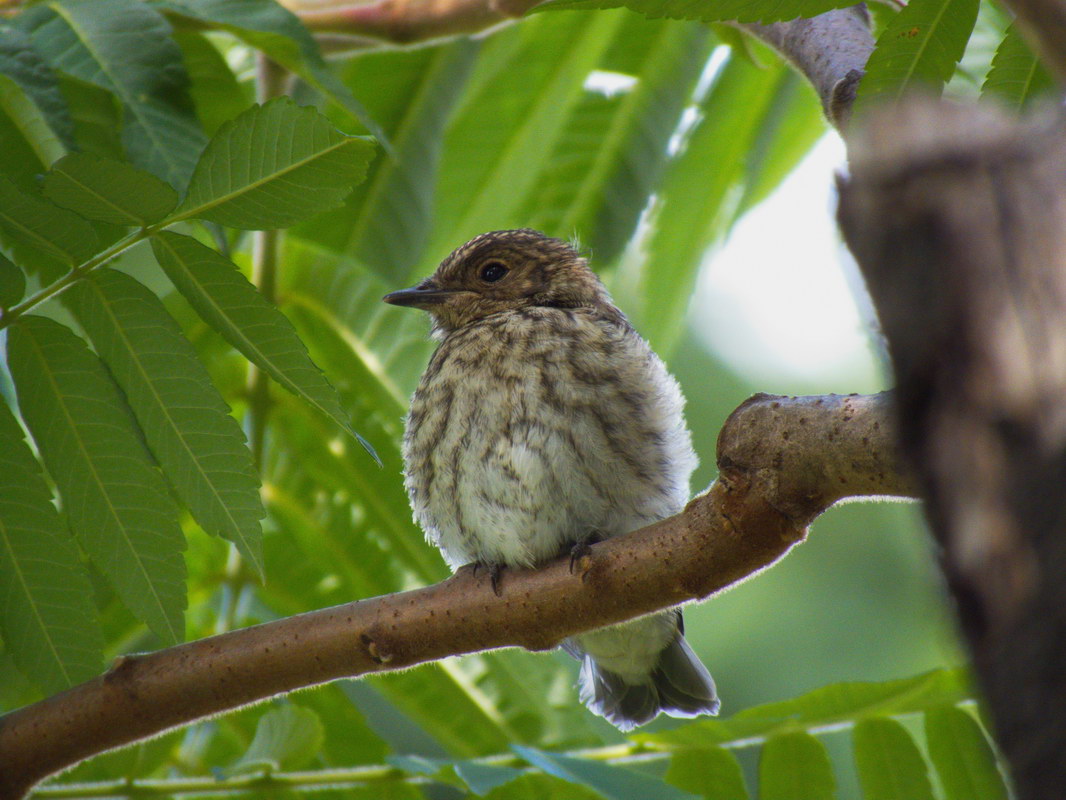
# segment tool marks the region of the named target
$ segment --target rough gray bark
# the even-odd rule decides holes
[[[1066,121],[1054,114],[1019,122],[986,108],[913,101],[878,114],[849,142],[853,177],[842,185],[840,218],[848,244],[860,262],[889,343],[897,382],[899,427],[904,454],[918,477],[932,526],[943,548],[943,565],[996,727],[1021,798],[1059,797],[1066,782],[1066,531]]]
[[[767,24],[741,24],[736,26],[772,46],[807,78],[818,94],[827,118],[838,130],[844,130],[848,123],[859,83],[874,45],[868,12],[862,4],[848,8],[830,11],[812,18]]]

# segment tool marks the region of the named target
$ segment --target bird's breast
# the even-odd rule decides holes
[[[696,463],[681,414],[681,400],[676,385],[636,333],[568,316],[558,320],[519,317],[451,335],[437,350],[412,401],[404,446],[406,483],[417,520],[453,566],[472,561],[528,566],[553,557],[568,544],[592,535],[613,535],[677,512],[687,499],[688,476]]]

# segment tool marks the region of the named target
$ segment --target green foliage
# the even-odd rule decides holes
[[[835,780],[826,747],[811,734],[797,732],[777,735],[771,738],[762,746],[759,763],[760,800],[831,800],[835,795]]]
[[[996,100],[1019,111],[1038,98],[1049,99],[1054,84],[1049,74],[1025,41],[1016,24],[1011,24],[998,47],[982,89],[982,98]]]
[[[78,561],[78,555],[62,517],[51,503],[51,494],[8,406],[0,404],[0,633],[20,668],[28,675],[33,675],[46,690],[54,693],[96,675],[102,663],[102,638],[97,619],[83,599],[91,592],[87,573]]]
[[[933,794],[926,765],[916,745],[904,727],[896,721],[882,718],[869,718],[858,722],[853,731],[855,760],[864,795],[869,800],[932,800]]]
[[[977,721],[968,713],[952,705],[939,705],[928,710],[925,715],[925,732],[930,757],[940,778],[946,800],[1005,800],[1009,794],[993,753]]]
[[[860,114],[873,103],[897,99],[907,92],[917,89],[932,94],[939,94],[943,86],[951,76],[963,54],[977,18],[980,0],[914,0],[903,8],[884,29],[870,58],[856,98],[855,113]]]
[[[260,519],[264,514],[258,491],[258,481],[243,434],[192,348],[156,296],[132,278],[114,270],[102,270],[75,283],[63,297],[128,400],[151,451],[172,486],[204,531],[232,540],[259,575],[263,575]]]
[[[664,357],[683,339],[685,313],[701,263],[743,214],[771,193],[826,131],[817,99],[801,78],[761,46],[735,55],[703,21],[789,19],[848,4],[831,0],[549,0],[536,15],[476,39],[459,38],[410,49],[361,51],[327,62],[298,16],[269,0],[52,0],[27,6],[0,24],[0,328],[6,355],[0,381],[0,704],[11,708],[91,677],[112,656],[443,579],[448,570],[412,521],[402,483],[400,445],[407,400],[432,348],[423,318],[380,303],[382,294],[416,281],[464,239],[490,229],[531,225],[585,247],[621,305]],[[203,782],[200,788],[267,796],[338,784],[347,797],[424,798],[427,786],[497,798],[827,797],[849,785],[826,733],[849,730],[858,779],[866,797],[1004,798],[1008,793],[984,730],[960,704],[974,699],[960,671],[940,670],[893,682],[843,683],[833,671],[749,692],[750,702],[824,688],[713,720],[663,722],[624,739],[577,703],[570,661],[509,650],[487,653],[301,694],[298,704],[248,709],[90,761],[62,780],[105,780],[178,778]],[[916,0],[887,21],[862,89],[863,103],[923,83],[938,90],[951,75],[973,29],[976,0]],[[1049,85],[1045,73],[1012,27],[990,64],[976,64],[986,94],[1022,109]],[[300,79],[287,96],[255,106],[251,64],[262,53]],[[736,377],[701,359],[708,383],[688,392],[702,414],[711,389],[724,407]],[[252,398],[246,388],[253,368],[286,389]],[[250,281],[251,230],[290,228],[283,236],[263,239]],[[242,426],[267,432],[258,464],[247,447]],[[924,714],[927,753],[912,741],[907,726]],[[732,624],[749,642],[763,608]],[[741,772],[745,748],[761,748],[757,774]]]
[[[71,330],[48,318],[26,314],[9,330],[7,358],[18,394],[20,412],[39,449],[46,468],[57,486],[72,529],[96,565],[106,574],[126,606],[166,643],[173,644],[184,640],[185,568],[181,553],[185,546],[174,508],[142,442],[125,403],[103,364]]]

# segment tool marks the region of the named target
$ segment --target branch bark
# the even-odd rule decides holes
[[[838,130],[844,130],[848,124],[858,85],[864,73],[866,63],[874,47],[869,15],[864,5],[833,10],[812,18],[768,24],[737,24],[738,27],[773,47],[801,73],[807,78],[818,94],[827,118]]]
[[[957,106],[925,100],[908,102],[880,113],[849,142],[853,178],[841,187],[840,222],[864,273],[891,349],[896,378],[901,443],[920,483],[934,531],[942,545],[943,564],[997,729],[997,738],[1010,763],[1020,798],[1058,797],[1066,779],[1066,601],[1066,339],[1066,121],[1052,113],[1020,122],[989,108]]]
[[[487,576],[464,571],[437,585],[312,612],[146,654],[120,658],[101,677],[0,718],[0,798],[19,798],[42,778],[95,754],[271,696],[339,678],[398,669],[448,656],[513,645],[537,651],[552,648],[567,636],[711,595],[772,564],[805,537],[807,526],[830,505],[847,497],[867,495],[913,495],[913,486],[898,467],[886,396],[788,398],[757,395],[738,408],[724,425],[718,441],[719,479],[678,516],[596,545],[573,574],[565,557],[537,570],[508,570],[502,577],[500,598],[494,595]]]

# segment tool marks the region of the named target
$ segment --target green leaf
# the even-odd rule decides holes
[[[472,40],[462,40],[439,47],[414,51],[370,53],[350,61],[342,78],[366,100],[373,114],[384,125],[393,144],[393,154],[379,153],[371,166],[367,181],[360,185],[340,208],[319,216],[289,233],[358,259],[396,286],[402,285],[425,248],[432,225],[434,189],[444,127],[466,81],[480,45]]]
[[[234,542],[260,576],[264,577],[260,520],[264,515],[255,468],[242,431],[190,345],[156,296],[132,278],[115,270],[104,270],[73,284],[63,296],[128,399],[153,454],[197,523],[207,532]]]
[[[0,32],[0,71],[15,81],[44,115],[51,130],[59,139],[64,149],[72,149],[75,143],[73,124],[55,74],[34,48],[31,38],[22,31],[12,27],[5,27]]]
[[[532,765],[551,775],[594,790],[609,800],[645,800],[650,797],[659,800],[679,800],[696,797],[633,769],[575,757],[561,755],[519,745],[511,745],[514,751]]]
[[[295,74],[346,110],[351,117],[359,122],[389,151],[391,147],[375,120],[329,68],[323,59],[315,40],[296,15],[273,0],[156,0],[156,5],[183,16],[203,22],[228,32],[268,55],[279,64]]]
[[[927,711],[925,717],[925,731],[929,754],[940,778],[946,800],[1006,800],[1010,795],[996,761],[996,757],[977,721],[969,713],[950,705],[942,705]]]
[[[521,770],[511,767],[491,765],[473,761],[460,761],[455,763],[454,768],[456,773],[476,795],[482,796],[497,788],[506,784],[518,778],[523,774]]]
[[[124,163],[84,153],[74,153],[58,161],[44,177],[43,193],[57,205],[75,212],[86,218],[122,226],[144,226],[164,218],[177,204],[177,193],[167,184],[150,173]]]
[[[23,674],[49,693],[58,692],[97,674],[103,665],[102,636],[93,610],[91,585],[65,523],[55,507],[38,465],[24,440],[22,431],[5,403],[0,400],[0,629],[5,645]]]
[[[17,266],[0,253],[0,308],[9,308],[14,305],[24,296],[26,287],[26,276]]]
[[[39,271],[47,277],[53,277],[81,263],[96,251],[97,237],[90,224],[79,216],[36,196],[21,191],[0,174],[0,233],[13,249],[14,256],[21,265]]]
[[[910,735],[902,725],[894,720],[883,718],[859,720],[852,732],[856,767],[865,800],[933,800],[933,794],[925,761]]]
[[[528,213],[535,226],[565,238],[575,234],[591,249],[598,264],[610,263],[629,241],[668,160],[668,144],[689,101],[697,78],[707,61],[712,40],[705,26],[675,21],[652,23],[628,14],[615,40],[615,47],[622,46],[632,63],[625,65],[637,79],[632,88],[611,99],[587,91],[572,116],[533,198],[536,208]]]
[[[268,711],[259,719],[253,740],[246,751],[234,765],[224,772],[228,775],[241,774],[265,770],[297,769],[307,764],[319,753],[325,738],[325,731],[317,713],[310,709],[287,703],[278,708]]]
[[[1053,90],[1055,85],[1050,75],[1031,49],[1015,23],[1011,23],[996,51],[991,68],[982,87],[982,100],[995,99],[1019,111],[1027,106],[1035,98],[1045,95]]]
[[[66,152],[64,145],[51,128],[43,112],[29,95],[13,80],[5,75],[0,75],[0,170],[22,188],[30,191],[34,191],[36,177]]]
[[[373,448],[353,430],[336,392],[310,358],[304,345],[285,316],[262,297],[229,260],[189,237],[165,231],[155,235],[152,240],[153,252],[169,278],[202,318],[234,347],[284,387],[339,424],[350,433],[376,458]]]
[[[109,0],[106,13],[101,13],[98,0],[53,0],[47,7],[41,6],[21,16],[29,28],[35,46],[53,67],[114,93],[125,111],[121,137],[130,161],[181,189],[186,183],[205,140],[187,97],[187,80],[180,50],[170,37],[171,27],[159,13],[138,0]]]
[[[928,93],[938,94],[951,76],[964,52],[977,18],[979,0],[912,0],[892,20],[880,36],[866,66],[866,71],[860,83],[854,113],[859,116],[875,103],[898,100],[905,92],[919,88]]]
[[[608,47],[624,19],[624,12],[590,15],[547,15],[522,23],[491,42],[485,47],[464,102],[446,134],[437,198],[466,198],[465,202],[438,202],[438,220],[428,258],[435,262],[469,238],[489,230],[518,226],[527,195],[538,190],[538,179],[565,127],[570,114],[584,93],[584,81]]]
[[[625,7],[645,15],[648,19],[668,18],[712,22],[721,21],[766,22],[785,21],[801,17],[811,17],[833,9],[851,5],[845,0],[547,0],[534,8],[534,12],[573,9],[605,9]]]
[[[806,730],[855,721],[866,717],[896,715],[923,711],[940,703],[956,703],[974,696],[965,675],[961,670],[936,670],[905,679],[882,682],[853,682],[833,684],[791,699],[747,709],[729,718],[719,720],[701,719],[672,730],[653,733],[634,733],[630,738],[640,742],[677,749],[687,747],[701,748],[714,744],[721,744],[801,730]]]
[[[718,747],[708,747],[700,749],[686,749],[675,754],[670,760],[670,765],[664,778],[667,782],[683,790],[710,800],[746,800],[749,796],[742,772],[736,757],[728,750]]]
[[[312,107],[299,107],[288,97],[280,97],[261,106],[254,106],[220,129],[205,149],[195,169],[187,195],[178,210],[178,219],[199,218],[242,229],[270,229],[286,227],[311,215],[338,206],[357,183],[363,179],[374,147],[367,139],[347,136],[336,129]]]
[[[635,325],[660,354],[670,351],[682,328],[698,270],[708,247],[728,229],[738,196],[735,189],[745,176],[745,156],[765,125],[775,124],[774,101],[780,91],[791,91],[786,67],[779,64],[763,69],[732,56],[723,67],[702,106],[705,115],[690,134],[686,148],[670,163],[658,192],[659,198],[653,210],[645,247],[646,253],[638,275],[621,273],[619,298],[633,314]]]
[[[825,133],[827,128],[821,105],[810,84],[793,70],[786,70],[750,147],[747,159],[744,193],[737,205],[734,220],[738,220],[747,212],[769,196],[793,170]]]
[[[8,361],[17,391],[20,411],[60,492],[71,526],[92,560],[109,579],[125,605],[168,645],[183,640],[183,611],[186,601],[183,551],[186,543],[177,522],[177,513],[135,427],[135,423],[103,365],[72,332],[50,319],[26,314],[8,330]]]
[[[808,733],[790,733],[770,738],[762,747],[759,763],[759,800],[832,800],[835,796],[835,783],[831,764],[825,747],[818,739]]]
[[[185,66],[190,82],[189,92],[204,130],[211,136],[224,124],[248,108],[253,100],[238,81],[219,49],[203,34],[191,31],[175,32],[173,37],[181,49]]]
[[[486,795],[486,800],[600,800],[602,794],[581,786],[576,786],[573,782],[540,773],[524,775],[509,783],[495,789]]]
[[[120,135],[122,127],[122,109],[113,94],[88,82],[65,75],[60,75],[60,83],[73,123],[79,151],[118,160],[125,158]]]

